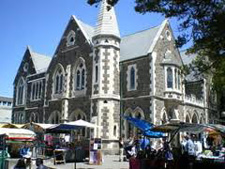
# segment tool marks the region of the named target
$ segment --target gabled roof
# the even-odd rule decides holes
[[[31,56],[36,72],[37,73],[41,73],[46,72],[51,61],[51,58],[47,56],[34,52],[28,47],[30,52]]]
[[[180,54],[183,61],[184,65],[190,64],[196,57],[198,55],[194,54],[186,54],[187,51],[185,50],[181,51],[180,50]]]
[[[189,74],[185,76],[185,80],[189,82],[199,81],[203,79],[204,78],[202,74],[201,75],[196,67],[196,70],[190,70],[190,73]],[[181,50],[180,54],[183,61],[184,65],[188,65],[192,63],[197,56],[197,54],[186,54],[186,50],[182,51]]]
[[[72,17],[76,22],[80,28],[86,39],[87,39],[90,45],[92,42],[92,38],[94,34],[94,28],[91,26],[87,24],[76,18],[76,16],[72,15]]]
[[[149,29],[139,32],[123,37],[122,37],[120,45],[120,61],[123,61],[132,59],[138,57],[144,56],[148,54],[150,47],[153,43],[155,37],[161,26],[162,25],[160,25]]]
[[[13,100],[13,98],[8,97],[0,96],[0,101],[12,102]]]

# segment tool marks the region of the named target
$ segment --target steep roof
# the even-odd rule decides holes
[[[147,54],[148,54],[151,44],[152,45],[156,35],[159,30],[161,26],[161,25],[154,27],[149,29],[132,34],[124,37],[122,37],[120,45],[120,61],[123,61],[146,55]]]
[[[77,23],[85,37],[91,45],[93,34],[94,36],[94,27],[91,26],[87,24],[76,18],[76,16],[72,15],[73,18]]]
[[[12,102],[13,100],[13,98],[8,97],[0,96],[0,101]]]
[[[190,70],[190,73],[189,74],[185,76],[185,80],[189,82],[191,82],[198,81],[203,79],[203,75],[199,73],[198,69],[197,68],[194,70]],[[186,54],[186,50],[182,51],[181,50],[180,54],[183,61],[184,65],[188,65],[192,63],[197,56],[197,54]]]
[[[51,58],[47,56],[34,52],[30,50],[31,57],[36,71],[36,73],[41,73],[46,72],[49,65],[51,61]]]
[[[117,19],[115,14],[114,7],[110,6],[107,2],[107,0],[102,0],[102,1],[99,14],[98,17],[97,24],[95,28],[94,36],[103,35],[112,35],[120,38],[120,34],[118,26]]]

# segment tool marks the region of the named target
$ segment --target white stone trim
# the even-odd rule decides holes
[[[163,30],[167,23],[168,25],[169,23],[168,19],[165,19],[162,23],[153,41],[153,42],[148,51],[148,53],[152,53],[154,49],[154,47],[155,47],[157,42],[160,37],[160,35],[161,35]]]
[[[152,58],[150,68],[151,66],[151,73],[150,71],[151,77],[150,81],[151,79],[151,85],[150,86],[151,90],[150,95],[154,96],[156,93],[156,88],[155,90],[156,85],[155,87],[156,79],[156,69],[155,64],[157,56],[157,53],[155,52],[154,51],[151,55]]]

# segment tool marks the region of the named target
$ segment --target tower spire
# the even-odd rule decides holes
[[[95,29],[94,36],[103,35],[110,35],[115,36],[119,38],[120,38],[120,34],[118,26],[117,19],[115,13],[114,7],[108,4],[107,1],[108,0],[102,0],[102,1],[99,14],[98,17],[97,24]]]

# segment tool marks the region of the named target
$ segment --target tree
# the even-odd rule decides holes
[[[199,67],[199,70],[203,73],[213,72],[213,79],[215,88],[221,90],[225,90],[225,78],[224,80],[225,70],[224,66],[225,64],[225,5],[225,0],[135,0],[135,10],[140,13],[144,14],[148,12],[160,13],[167,18],[176,17],[180,23],[178,27],[180,31],[180,35],[176,38],[177,47],[181,47],[188,42],[191,41],[193,42],[193,46],[188,49],[188,53],[196,53],[199,57],[194,64]],[[108,3],[112,6],[117,4],[119,0],[108,0]],[[88,0],[88,3],[92,5],[100,2],[102,0]]]

